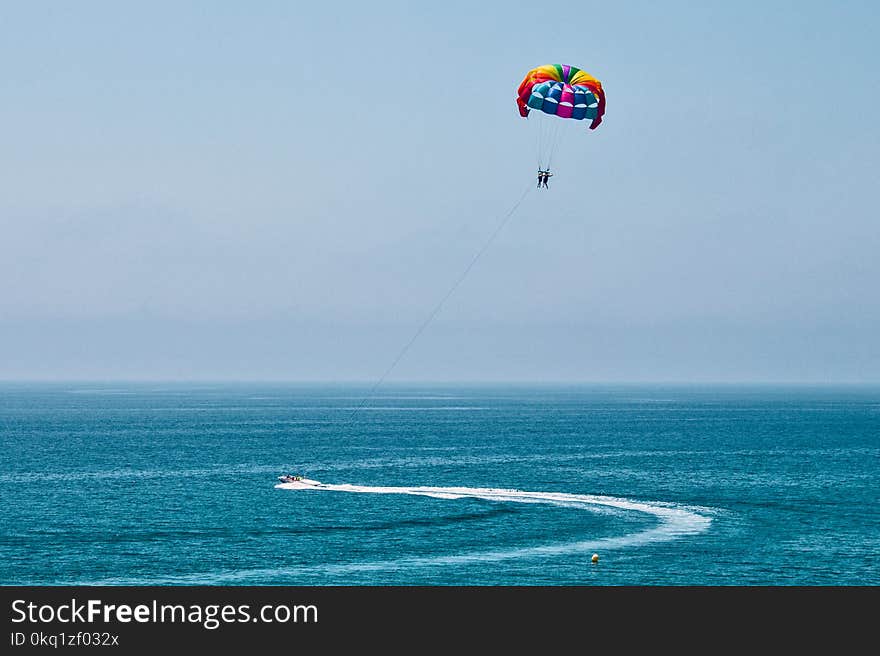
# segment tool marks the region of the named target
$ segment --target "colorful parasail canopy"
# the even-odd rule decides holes
[[[605,95],[600,81],[575,66],[553,64],[539,66],[529,71],[518,88],[517,103],[521,117],[527,117],[531,108],[556,116],[578,120],[591,119],[590,129],[594,129],[601,123],[605,108]]]

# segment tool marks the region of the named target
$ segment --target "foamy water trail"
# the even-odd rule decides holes
[[[534,492],[511,489],[456,487],[390,487],[341,484],[323,484],[309,480],[307,485],[292,483],[279,483],[275,488],[302,491],[328,491],[375,494],[403,494],[446,499],[475,498],[500,502],[544,504],[595,511],[604,508],[645,513],[655,516],[659,521],[658,525],[649,529],[619,536],[521,548],[473,552],[462,554],[405,559],[395,563],[424,564],[463,563],[477,561],[493,561],[543,555],[572,554],[602,549],[606,550],[635,546],[697,534],[707,530],[712,521],[710,517],[685,507],[606,496],[553,492]],[[338,565],[343,570],[362,569],[371,565],[362,563],[350,565]]]
[[[464,498],[472,498],[511,503],[546,504],[560,507],[577,508],[593,512],[611,511],[638,512],[652,515],[659,520],[658,524],[648,529],[618,536],[517,548],[486,550],[456,554],[410,557],[364,562],[261,568],[241,570],[226,570],[139,579],[113,578],[100,581],[75,581],[70,583],[79,585],[206,584],[240,584],[282,577],[289,578],[311,574],[342,575],[350,573],[395,570],[405,567],[424,567],[465,564],[544,556],[589,554],[671,540],[702,533],[708,529],[712,520],[707,509],[696,509],[656,502],[646,502],[608,496],[554,492],[523,491],[514,489],[418,486],[414,487],[367,486],[346,484],[325,484],[307,479],[298,483],[279,483],[275,488],[310,493],[321,491],[372,494],[403,494],[452,500]]]

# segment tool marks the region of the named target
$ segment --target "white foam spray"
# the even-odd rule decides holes
[[[403,494],[447,499],[474,498],[501,502],[543,504],[596,511],[606,508],[651,514],[659,520],[659,524],[649,529],[619,536],[529,547],[475,552],[453,555],[406,559],[405,562],[415,565],[493,561],[544,555],[576,554],[581,552],[616,549],[675,539],[707,531],[712,519],[692,508],[656,502],[646,502],[608,496],[554,492],[536,492],[513,489],[457,487],[403,486],[368,486],[345,484],[325,484],[307,478],[297,482],[277,484],[276,488],[294,490],[314,490],[377,494]]]
[[[515,489],[417,486],[412,487],[370,486],[343,484],[325,484],[311,479],[301,479],[294,482],[277,484],[275,488],[300,491],[327,491],[375,494],[402,494],[447,499],[473,498],[512,503],[547,504],[560,507],[577,508],[593,512],[639,512],[654,516],[659,522],[650,528],[624,535],[526,547],[477,551],[455,554],[409,557],[363,562],[335,563],[217,571],[165,576],[147,579],[112,578],[99,581],[71,581],[72,585],[142,585],[147,583],[167,585],[182,584],[242,584],[265,580],[318,574],[336,576],[360,572],[376,572],[396,570],[406,567],[417,568],[492,562],[531,557],[590,554],[672,540],[705,532],[711,524],[710,509],[688,507],[659,502],[646,502],[608,496],[554,492],[523,491]]]

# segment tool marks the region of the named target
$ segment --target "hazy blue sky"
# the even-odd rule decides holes
[[[534,121],[519,118],[513,98],[524,72],[543,63],[577,64],[603,81],[608,97],[606,120],[595,132],[569,120],[550,191],[533,192],[395,371],[391,379],[591,381],[880,381],[880,226],[876,193],[880,179],[880,53],[877,2],[370,2],[5,2],[0,10],[0,378],[373,380],[381,374],[530,182],[535,170]]]

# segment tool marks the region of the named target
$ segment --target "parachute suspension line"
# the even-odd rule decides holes
[[[544,170],[547,158],[547,142],[548,126],[546,116],[541,112],[534,110],[530,115],[535,117],[536,127],[536,134],[538,161],[538,169]]]
[[[533,122],[538,124],[533,129],[535,133],[536,146],[537,162],[538,169],[543,169],[543,158],[542,145],[543,141],[542,137],[543,123],[537,111],[532,111],[529,116]]]
[[[547,159],[546,146],[547,125],[546,116],[541,112],[537,110],[533,110],[528,117],[533,120],[535,124],[533,127],[536,137],[537,160],[538,169],[543,171]]]
[[[542,120],[543,121],[542,144],[542,160],[543,168],[547,168],[549,160],[550,150],[549,152],[550,140],[553,126],[545,115]]]
[[[554,156],[558,147],[562,133],[561,125],[561,121],[558,120],[554,122],[552,135],[550,139],[550,143],[548,159],[548,170],[552,165]]]
[[[366,395],[344,423],[350,423],[358,413],[372,397],[378,388],[385,380],[428,326],[439,313],[445,304],[463,282],[482,255],[486,252],[525,199],[532,187],[532,180],[513,206],[502,218],[494,230],[449,289],[418,328],[409,340],[400,350],[390,365],[372,386]]]
[[[555,125],[553,123],[551,118],[545,119],[546,125],[544,139],[544,161],[545,169],[549,167],[551,156],[552,139],[554,132]]]
[[[529,118],[535,117],[537,124],[535,128],[536,132],[538,168],[542,170],[552,168],[554,157],[565,133],[564,121],[555,116],[545,114],[537,110],[530,112]]]

